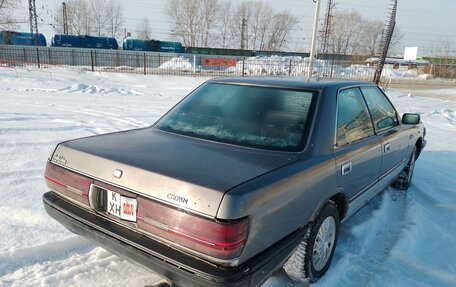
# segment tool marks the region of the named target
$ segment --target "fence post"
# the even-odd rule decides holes
[[[244,76],[245,74],[245,57],[243,57],[242,62],[242,74],[240,75]]]
[[[334,65],[335,62],[334,55],[331,62],[330,71],[330,79],[334,78],[333,77]]]
[[[52,65],[51,54],[51,50],[52,49],[48,48],[48,61],[49,65]]]
[[[196,74],[196,55],[193,55],[193,73]]]
[[[40,68],[40,63],[39,50],[37,46],[36,48],[36,52],[37,60],[38,68]]]
[[[91,60],[91,69],[93,73],[94,71],[94,61],[93,50],[90,50]]]
[[[144,53],[143,56],[144,70],[144,75],[146,75],[146,53]]]
[[[289,62],[289,75],[288,73],[289,77],[291,75],[292,61],[290,57]]]

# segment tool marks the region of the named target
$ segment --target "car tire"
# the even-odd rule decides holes
[[[404,168],[400,173],[397,178],[393,183],[392,186],[397,189],[402,190],[407,190],[410,186],[414,170],[416,158],[416,145],[413,150],[409,160],[407,164]]]
[[[314,282],[324,275],[328,269],[332,259],[337,241],[339,225],[339,216],[337,207],[334,202],[330,201],[323,206],[314,222],[309,227],[306,234],[295,251],[284,265],[283,268],[290,278],[297,281],[307,281]]]

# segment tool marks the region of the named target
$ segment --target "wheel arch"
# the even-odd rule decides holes
[[[339,220],[342,221],[345,217],[347,215],[348,209],[348,200],[345,194],[341,192],[339,192],[331,197],[329,200],[332,201],[336,204],[339,215]]]
[[[333,202],[336,206],[338,211],[339,217],[339,221],[342,222],[342,220],[346,217],[348,210],[348,202],[349,202],[342,188],[339,188],[333,195],[326,199],[321,201],[319,205],[317,206],[312,214],[311,221],[313,221],[316,219],[320,212],[327,202]]]
[[[415,145],[416,147],[416,159],[418,159],[424,147],[423,146],[423,138],[421,137],[416,141]]]

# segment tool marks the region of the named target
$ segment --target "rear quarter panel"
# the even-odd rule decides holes
[[[225,195],[216,217],[222,219],[231,219],[249,216],[249,233],[247,242],[243,252],[239,259],[240,263],[250,258],[312,220],[318,207],[332,195],[331,191],[335,191],[335,174],[334,159],[332,156],[304,159],[272,172],[267,175],[252,180],[234,189]]]

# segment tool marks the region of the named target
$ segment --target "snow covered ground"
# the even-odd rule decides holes
[[[143,286],[157,282],[161,279],[149,271],[119,258],[66,230],[45,214],[40,197],[46,190],[43,175],[46,160],[55,145],[62,140],[146,126],[152,123],[175,103],[205,79],[79,72],[62,69],[34,70],[0,68],[0,219],[0,286]],[[412,186],[406,193],[389,188],[342,225],[338,244],[333,262],[326,276],[313,286],[456,286],[456,102],[436,99],[416,97],[396,91],[387,91],[400,112],[420,112],[428,131],[428,145],[417,163]],[[264,287],[307,286],[292,282],[281,273],[267,280]],[[444,92],[456,98],[456,88]]]

